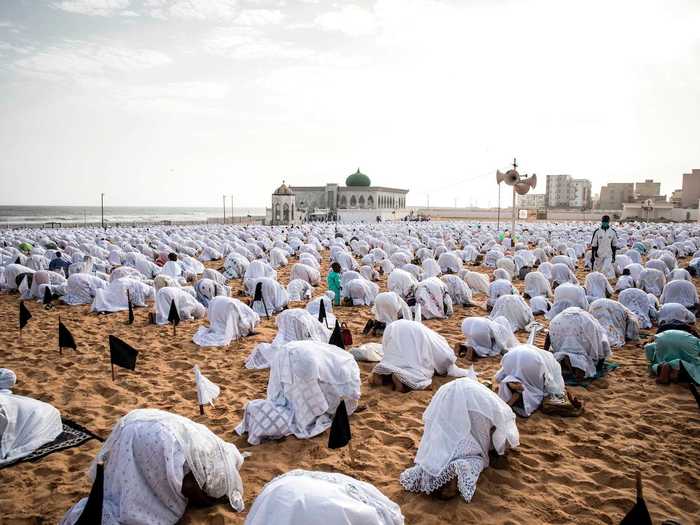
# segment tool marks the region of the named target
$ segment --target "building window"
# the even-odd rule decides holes
[[[374,199],[372,195],[370,195],[367,200],[367,207],[371,209],[372,208],[374,208]]]
[[[360,209],[365,207],[365,201],[364,196],[360,196],[358,201]]]
[[[290,210],[289,206],[286,202],[283,206],[283,220],[286,224],[287,223],[289,222]]]
[[[357,201],[355,196],[353,194],[350,199],[350,206],[351,208],[355,208],[357,205]]]
[[[347,208],[347,198],[344,194],[340,199],[340,207],[344,209]]]
[[[280,207],[279,203],[276,203],[274,207],[275,207],[275,210],[274,215],[275,221],[279,222],[280,220]]]

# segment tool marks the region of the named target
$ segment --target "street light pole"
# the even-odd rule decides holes
[[[103,229],[105,228],[104,217],[104,193],[101,193],[101,224]]]
[[[227,223],[226,222],[226,195],[223,195],[223,224]]]
[[[234,224],[234,218],[235,216],[234,211],[234,207],[233,194],[230,195],[231,201],[231,223]]]

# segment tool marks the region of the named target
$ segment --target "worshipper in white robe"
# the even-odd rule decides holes
[[[445,252],[439,256],[437,263],[440,268],[441,273],[446,274],[457,274],[462,268],[462,261],[458,255],[452,252]]]
[[[300,439],[307,439],[322,433],[331,426],[332,418],[340,402],[344,398],[348,415],[354,413],[360,398],[360,374],[358,365],[350,353],[326,342],[308,341],[291,341],[276,351],[270,365],[270,372],[266,399],[253,400],[246,404],[242,422],[235,429],[239,435],[248,434],[247,441],[254,446],[266,439],[278,439],[292,434]]]
[[[652,269],[656,269],[663,273],[665,277],[669,275],[670,271],[665,263],[659,259],[650,259],[646,264],[646,268]]]
[[[487,305],[487,310],[490,310],[500,297],[506,295],[514,295],[518,294],[511,281],[504,279],[495,279],[489,286]]]
[[[5,266],[4,271],[4,280],[5,282],[4,286],[6,290],[11,291],[18,290],[19,283],[17,283],[17,277],[24,274],[34,274],[35,270],[19,264],[12,263]]]
[[[228,346],[231,341],[253,334],[256,326],[260,321],[260,316],[248,306],[239,300],[226,296],[216,296],[208,303],[207,318],[209,322],[209,327],[201,326],[193,337],[193,342],[201,347],[211,347]]]
[[[532,312],[530,308],[523,298],[519,295],[502,295],[495,303],[489,315],[492,320],[502,316],[506,318],[509,322],[513,331],[524,330],[534,319]]]
[[[658,323],[660,327],[676,323],[679,324],[693,324],[696,322],[696,318],[695,314],[682,305],[677,303],[665,303],[659,310],[657,318],[658,318]]]
[[[540,272],[551,282],[552,282],[552,272],[553,264],[547,261],[545,261],[540,264],[537,269]]]
[[[243,280],[247,295],[252,295],[255,289],[255,286],[260,279],[265,278],[273,280],[276,280],[277,276],[277,272],[266,262],[262,260],[255,260],[250,263],[245,272]]]
[[[550,322],[548,339],[555,357],[561,363],[563,372],[574,375],[579,380],[596,377],[597,371],[596,367],[612,354],[608,335],[596,318],[586,311],[577,307],[569,307],[560,313]]]
[[[496,264],[496,268],[504,270],[511,276],[511,280],[517,273],[516,265],[513,258],[509,256],[505,257],[501,257]]]
[[[323,302],[326,314],[326,320],[321,323],[327,328],[334,329],[336,318],[333,313],[333,302],[335,295],[330,289],[325,294],[315,298],[306,304],[306,309],[314,318],[318,319],[319,315],[321,302]]]
[[[337,262],[340,264],[342,272],[355,270],[358,267],[356,262],[350,253],[344,251],[340,251],[332,255],[331,262]]]
[[[43,270],[38,270],[32,276],[32,284],[28,291],[28,294],[24,299],[34,298],[39,299],[43,299],[45,287],[48,286],[52,294],[64,295],[67,287],[67,279],[61,274],[53,271]]]
[[[270,264],[274,270],[281,267],[287,266],[288,263],[287,254],[284,249],[278,248],[274,248],[270,250],[269,257]]]
[[[236,252],[232,252],[226,256],[224,263],[224,275],[229,279],[238,279],[243,277],[250,263],[248,259],[242,255]]]
[[[301,279],[307,282],[313,286],[318,286],[321,279],[320,272],[315,268],[301,263],[297,263],[292,266],[290,278],[293,279]]]
[[[456,377],[464,377],[468,372],[456,366],[456,356],[444,337],[419,322],[403,319],[391,323],[384,331],[382,342],[384,357],[374,368],[370,380],[371,384],[377,386],[390,382],[399,392],[405,392],[409,390],[421,390],[429,387],[434,373]]]
[[[668,277],[668,281],[674,281],[679,280],[692,281],[692,277],[687,269],[681,268],[674,268],[670,273]]]
[[[423,279],[424,273],[421,267],[411,263],[400,266],[400,268],[408,272],[413,275],[415,279],[419,281]]]
[[[467,317],[462,321],[461,330],[465,337],[463,345],[458,345],[457,352],[466,354],[467,360],[474,360],[475,356],[486,357],[501,355],[518,344],[509,321],[504,317],[498,317],[491,319],[484,317]]]
[[[268,368],[277,351],[286,344],[293,341],[311,340],[325,343],[329,341],[331,330],[318,321],[317,315],[312,315],[308,310],[295,308],[283,311],[276,318],[277,333],[272,343],[259,343],[248,358],[245,365],[249,369],[261,369]]]
[[[586,275],[584,285],[589,303],[590,302],[600,298],[610,298],[613,293],[613,289],[605,275],[600,272],[591,272]]]
[[[96,296],[97,290],[109,287],[108,282],[92,274],[82,273],[77,273],[68,277],[66,285],[66,294],[62,297],[62,301],[66,304],[71,305],[76,305],[91,304]]]
[[[233,444],[223,441],[205,426],[173,413],[152,409],[138,409],[132,411],[118,421],[89,468],[89,476],[94,479],[97,462],[104,462],[104,480],[102,518],[102,525],[138,524],[143,525],[173,525],[181,520],[189,503],[203,506],[225,501],[236,511],[244,510],[243,484],[239,474],[244,458]],[[72,507],[61,520],[60,525],[73,525],[78,521],[87,501],[86,497]]]
[[[534,271],[527,274],[524,279],[524,298],[532,298],[540,296],[547,298],[552,297],[552,291],[551,286],[547,278],[540,271]]]
[[[343,290],[343,292],[351,301],[353,306],[372,305],[376,296],[379,291],[379,287],[377,284],[362,278],[361,278],[351,280]]]
[[[184,270],[182,264],[178,260],[178,256],[174,253],[170,253],[168,256],[168,260],[161,269],[161,273],[177,279],[184,278]]]
[[[418,282],[412,274],[404,270],[395,267],[390,273],[387,280],[387,286],[388,290],[396,293],[405,300],[413,298],[418,284]]]
[[[424,319],[443,319],[453,315],[453,303],[448,291],[447,285],[437,277],[431,277],[420,282],[417,287],[415,294],[416,304],[420,304],[422,315]]]
[[[130,300],[133,307],[145,307],[147,301],[152,301],[155,297],[155,289],[151,286],[142,281],[126,277],[109,282],[108,286],[104,288],[96,290],[94,299],[91,306],[91,312],[110,312],[110,313],[128,310]]]
[[[299,263],[305,264],[314,268],[320,271],[320,264],[318,260],[312,254],[308,253],[301,253],[299,256]]]
[[[510,405],[517,414],[523,417],[528,417],[539,408],[545,398],[550,396],[562,399],[566,397],[566,388],[560,365],[552,353],[540,349],[530,344],[520,344],[509,350],[501,360],[501,368],[497,373],[495,379],[498,384],[498,393],[501,399]]]
[[[635,281],[631,274],[629,269],[625,268],[620,276],[617,280],[615,287],[615,291],[619,292],[636,287]]]
[[[206,308],[192,295],[182,288],[168,287],[163,287],[156,294],[155,308],[156,312],[155,321],[157,325],[164,325],[168,324],[168,317],[171,305],[174,301],[177,312],[181,321],[204,318],[206,314]]]
[[[0,467],[14,462],[30,454],[35,450],[57,438],[62,433],[63,427],[59,411],[51,405],[38,400],[13,394],[12,389],[16,382],[16,374],[10,369],[0,368]]]
[[[629,288],[620,292],[619,297],[619,302],[633,312],[639,321],[640,328],[645,329],[651,328],[653,323],[657,316],[657,310],[650,302],[646,293],[639,289],[633,288]]]
[[[551,280],[553,288],[555,288],[565,283],[578,284],[578,280],[572,270],[566,264],[562,263],[554,263],[551,268]]]
[[[372,331],[375,335],[383,333],[383,330],[390,324],[400,319],[411,319],[412,317],[410,309],[405,301],[399,295],[394,292],[384,292],[378,294],[375,298],[374,304],[372,308],[373,319],[369,321],[364,330],[365,336]]]
[[[230,296],[231,292],[231,288],[208,278],[202,278],[195,283],[194,287],[197,299],[203,306],[207,307],[210,301],[217,296]]]
[[[423,278],[438,277],[442,272],[437,262],[432,258],[427,258],[422,261],[421,265]]]
[[[664,287],[660,298],[661,304],[672,303],[676,303],[681,304],[692,311],[696,310],[698,303],[698,294],[694,283],[686,280],[675,280],[667,283]]]
[[[513,278],[513,275],[509,273],[506,269],[500,268],[495,269],[493,275],[494,280],[506,280],[512,282]]]
[[[201,276],[202,279],[210,279],[221,285],[226,285],[228,279],[222,273],[217,270],[210,268],[205,268]]]
[[[307,281],[300,279],[292,279],[287,286],[287,290],[289,301],[298,301],[307,300],[311,298],[313,292],[313,288]]]
[[[159,274],[153,281],[153,285],[156,293],[162,288],[167,287],[181,287],[181,282],[177,279],[163,274]]]
[[[545,317],[550,320],[561,312],[570,307],[576,307],[587,310],[589,305],[584,288],[577,284],[565,283],[556,288],[554,292],[554,303],[552,307]]]
[[[612,348],[619,348],[625,345],[625,341],[635,341],[639,340],[639,321],[632,311],[624,305],[611,299],[596,299],[588,309],[589,313],[596,318],[608,335],[608,340]]]
[[[457,275],[450,274],[439,277],[446,284],[449,296],[451,297],[453,304],[465,306],[469,306],[474,305],[471,291],[467,284],[460,278]]]
[[[489,285],[488,276],[482,273],[473,271],[465,270],[461,276],[462,278],[474,293],[479,293],[488,294],[489,290]]]
[[[283,311],[287,306],[289,299],[286,289],[277,281],[270,278],[261,277],[246,282],[246,288],[249,284],[252,288],[248,294],[254,298],[254,294],[257,284],[261,282],[262,297],[263,301],[254,301],[250,306],[260,315],[272,315]]]
[[[546,297],[542,296],[538,296],[530,299],[530,309],[534,315],[539,315],[546,314],[552,309],[552,304]]]
[[[379,280],[379,273],[370,265],[363,265],[358,270],[361,276],[367,280],[374,282]]]
[[[371,484],[339,473],[299,470],[293,470],[268,482],[253,503],[244,525],[404,525],[404,519],[399,506],[385,496]]]
[[[656,297],[660,297],[666,284],[666,279],[664,273],[657,269],[651,268],[647,268],[642,271],[639,278],[639,287],[646,292],[654,294]]]
[[[489,454],[491,450],[502,456],[509,450],[519,446],[519,437],[514,414],[508,405],[492,391],[470,376],[447,383],[439,388],[423,414],[424,430],[415,459],[415,464],[400,475],[400,483],[407,491],[434,494],[444,499],[460,494],[467,503],[473,498],[480,473],[490,465]]]
[[[128,278],[135,279],[141,281],[145,281],[145,276],[142,274],[135,268],[127,266],[124,266],[113,269],[110,275],[109,281],[112,282],[119,279],[124,278]]]

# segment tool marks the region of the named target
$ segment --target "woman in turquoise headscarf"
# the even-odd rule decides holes
[[[645,352],[652,372],[657,375],[657,382],[667,384],[672,381],[687,380],[686,373],[693,382],[700,384],[700,339],[686,332],[678,330],[668,330],[656,336],[655,342],[645,345]]]

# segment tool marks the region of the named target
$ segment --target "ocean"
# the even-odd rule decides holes
[[[0,226],[12,224],[41,225],[52,222],[66,225],[99,224],[101,220],[101,208],[97,206],[0,206]],[[104,206],[104,218],[106,223],[115,224],[176,222],[205,222],[209,219],[215,219],[220,221],[223,217],[223,207],[124,207]],[[260,217],[265,215],[265,208],[234,208],[234,217]],[[226,210],[227,219],[230,218],[231,208]]]

